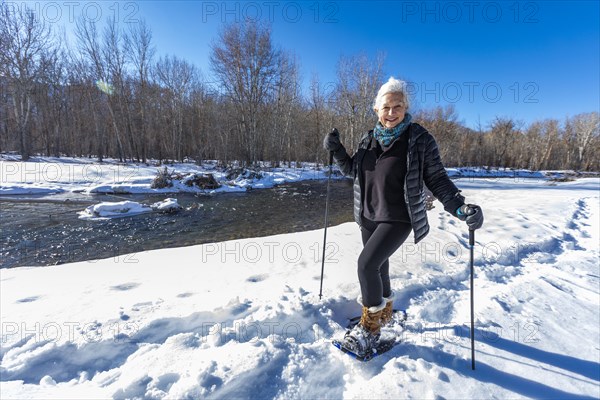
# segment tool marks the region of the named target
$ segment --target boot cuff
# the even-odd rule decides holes
[[[394,300],[395,298],[395,293],[392,289],[390,296],[382,298],[387,302],[389,302]]]
[[[369,312],[374,313],[380,311],[384,309],[387,302],[385,298],[383,298],[380,305],[368,307]],[[365,307],[362,301],[362,296],[360,296],[357,298],[357,302],[362,306],[360,307]]]
[[[384,309],[386,305],[386,301],[384,300],[377,306],[372,306],[368,308],[369,312],[371,313],[375,313],[380,311]]]

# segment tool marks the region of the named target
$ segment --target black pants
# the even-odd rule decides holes
[[[391,289],[389,273],[389,257],[404,243],[411,231],[411,224],[403,222],[375,222],[362,218],[361,234],[364,247],[358,259],[358,275],[361,288],[363,305],[367,307],[376,306],[380,305],[383,297],[389,297],[391,294]]]

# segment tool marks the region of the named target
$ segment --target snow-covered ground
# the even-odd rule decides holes
[[[102,163],[87,158],[67,158],[35,157],[27,162],[21,162],[15,156],[0,155],[0,196],[9,195],[48,195],[65,192],[75,192],[85,194],[103,194],[107,193],[124,194],[165,194],[186,192],[191,193],[212,193],[244,191],[253,188],[269,188],[281,183],[312,179],[323,179],[328,171],[322,168],[315,168],[313,163],[300,168],[265,168],[259,177],[251,176],[247,170],[227,177],[232,171],[218,168],[215,162],[206,162],[201,165],[190,163],[176,163],[167,165],[131,163],[121,163],[109,159]],[[158,171],[165,168],[171,173],[175,172],[184,175],[198,174],[203,175],[211,174],[221,186],[215,189],[201,189],[196,186],[185,185],[185,179],[173,180],[172,186],[159,189],[151,188],[152,183]]]
[[[466,225],[444,212],[439,202],[429,213],[431,234],[416,246],[410,240],[391,258],[391,281],[398,294],[394,306],[408,310],[409,322],[401,345],[368,363],[358,363],[331,346],[330,338],[343,335],[345,321],[359,312],[355,263],[362,247],[357,226],[353,222],[329,228],[323,299],[318,299],[323,230],[143,252],[109,259],[47,267],[0,269],[1,337],[0,398],[117,398],[250,398],[257,399],[370,398],[459,399],[468,398],[547,398],[596,399],[600,397],[600,253],[600,179],[592,178],[553,184],[542,179],[467,179],[457,181],[469,201],[483,206],[487,222],[476,234],[476,371],[470,370],[468,257]]]
[[[13,195],[48,195],[67,192],[75,192],[85,194],[166,194],[186,192],[191,193],[212,193],[244,191],[250,189],[269,188],[279,184],[310,179],[325,179],[329,170],[321,165],[318,169],[314,164],[307,163],[300,167],[262,168],[258,177],[249,170],[237,171],[225,170],[216,166],[216,162],[207,161],[200,165],[192,163],[178,163],[163,165],[153,162],[147,164],[133,163],[120,163],[109,158],[101,164],[92,159],[78,158],[33,157],[29,162],[21,162],[19,157],[0,153],[0,196]],[[560,171],[535,172],[524,170],[472,168],[447,168],[450,177],[485,177],[492,179],[507,177],[516,179],[533,178],[541,180],[554,176],[560,176],[570,172]],[[166,167],[169,172],[186,176],[193,174],[212,175],[221,186],[216,189],[203,189],[185,184],[186,179],[173,180],[172,186],[159,189],[151,188],[152,183],[158,172]]]

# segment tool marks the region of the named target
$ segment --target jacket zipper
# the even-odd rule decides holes
[[[411,221],[411,225],[414,229],[413,223],[412,210],[409,201],[407,183],[407,179],[410,172],[410,164],[412,156],[411,148],[411,144],[409,140],[409,145],[407,151],[407,171],[404,182],[404,193],[405,201],[410,221]]]

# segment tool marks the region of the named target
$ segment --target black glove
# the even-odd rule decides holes
[[[475,230],[480,228],[483,224],[484,219],[482,210],[479,206],[471,204],[465,204],[456,210],[456,216],[461,220],[466,222],[470,230]]]
[[[330,152],[334,152],[334,153],[341,149],[343,147],[340,140],[340,136],[338,131],[335,127],[331,132],[326,135],[324,139],[323,144],[324,149]]]

